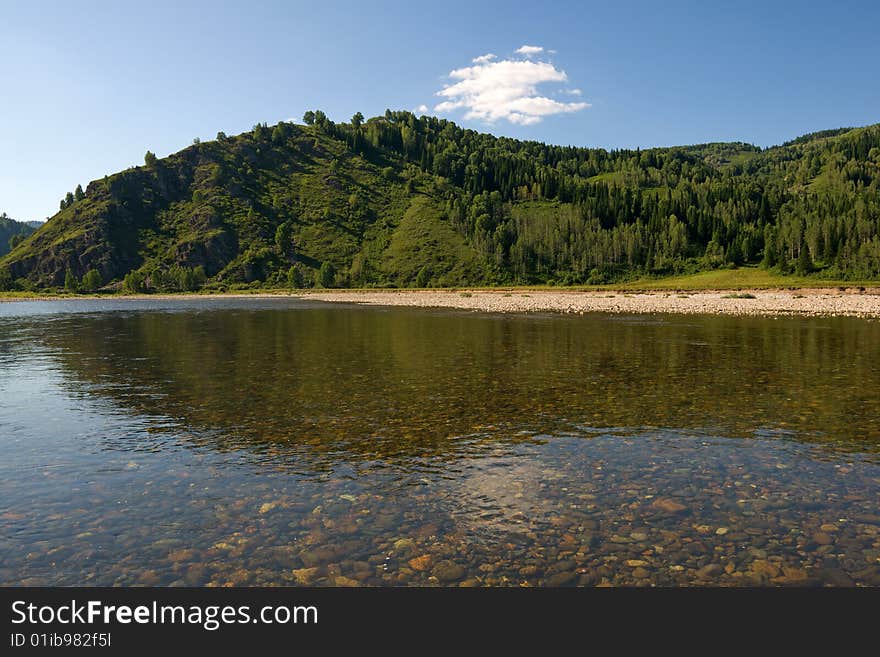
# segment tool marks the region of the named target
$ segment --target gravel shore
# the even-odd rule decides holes
[[[880,287],[874,288],[822,288],[777,290],[653,291],[600,291],[503,289],[491,290],[338,290],[274,291],[244,293],[131,295],[127,296],[69,296],[37,295],[25,297],[0,297],[0,302],[76,300],[208,299],[239,298],[262,299],[292,297],[331,302],[392,306],[455,308],[486,312],[515,313],[531,312],[648,314],[655,313],[753,315],[770,316],[800,315],[805,316],[847,316],[880,319]]]
[[[530,290],[491,290],[349,291],[311,291],[298,295],[303,298],[333,302],[394,306],[456,308],[488,312],[556,312],[581,314],[592,312],[635,314],[653,313],[715,314],[779,316],[783,315],[880,317],[880,289],[825,289],[778,290],[617,292]]]

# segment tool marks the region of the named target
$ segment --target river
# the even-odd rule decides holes
[[[880,322],[853,318],[775,318],[698,315],[508,314],[331,304],[293,299],[190,299],[37,301],[0,304],[0,583],[8,585],[191,585],[479,586],[880,585]]]

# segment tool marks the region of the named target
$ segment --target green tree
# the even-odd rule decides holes
[[[314,111],[310,110],[304,113],[303,119],[305,124],[310,126],[315,124],[316,115]]]
[[[295,263],[287,270],[287,284],[289,288],[299,289],[304,286],[304,279],[300,269]]]
[[[69,292],[74,293],[78,292],[79,288],[79,281],[70,268],[68,267],[66,271],[64,285],[65,289]]]
[[[79,183],[76,188],[74,193],[74,197],[76,201],[79,201],[85,198],[85,194],[81,185]]]
[[[764,232],[764,252],[762,262],[762,266],[768,269],[774,267],[778,262],[778,256],[776,248],[776,233],[774,229],[771,225],[766,225]]]
[[[91,292],[98,290],[103,284],[101,275],[96,269],[90,269],[83,277],[81,286],[84,291]]]
[[[363,196],[357,191],[350,193],[348,200],[348,205],[352,216],[361,216],[364,212],[367,206],[367,204]]]
[[[813,268],[813,263],[810,256],[808,248],[806,244],[802,244],[799,251],[796,267],[796,274],[803,276],[812,272]]]
[[[429,285],[431,278],[431,274],[427,266],[423,266],[419,271],[416,278],[416,286],[420,288],[425,288]]]
[[[148,282],[148,286],[156,290],[163,290],[171,286],[171,279],[165,272],[158,268],[149,272],[149,274],[144,280]]]
[[[283,122],[279,122],[275,127],[272,132],[271,136],[273,143],[277,144],[281,144],[286,140],[289,135],[289,131],[288,124]]]
[[[284,257],[288,257],[293,250],[292,229],[291,223],[289,221],[285,221],[277,227],[275,234],[275,243],[278,249],[279,254]]]
[[[199,265],[193,269],[193,274],[192,279],[195,285],[195,289],[199,289],[203,287],[207,282],[207,275],[205,271],[204,266]]]
[[[143,272],[137,271],[130,271],[123,279],[123,291],[130,293],[142,293],[146,291],[145,276]]]
[[[157,159],[156,155],[152,152],[148,150],[144,157],[145,165],[152,168],[156,165]]]
[[[359,111],[353,115],[351,122],[352,126],[356,131],[360,129],[364,121],[364,117],[362,113]]]
[[[8,245],[10,251],[14,250],[20,243],[24,241],[25,236],[19,233],[13,235],[9,238]]]
[[[728,262],[735,265],[740,265],[743,261],[743,257],[739,241],[738,239],[734,238],[728,247],[726,253],[726,257]]]
[[[329,261],[322,262],[322,264],[318,273],[318,286],[326,288],[331,288],[335,285],[336,269]]]
[[[13,289],[13,278],[10,271],[8,267],[0,267],[0,291],[9,291]]]

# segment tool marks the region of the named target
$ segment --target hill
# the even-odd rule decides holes
[[[12,244],[17,244],[19,240],[22,240],[32,233],[43,224],[34,221],[22,222],[16,221],[8,217],[5,212],[0,215],[0,258],[11,250],[10,240],[13,240]]]
[[[162,160],[148,153],[143,165],[94,181],[62,201],[62,210],[0,261],[6,280],[19,287],[54,287],[90,274],[90,286],[111,282],[132,290],[171,290],[210,286],[430,286],[605,283],[639,277],[681,274],[755,263],[780,274],[853,279],[880,278],[880,126],[819,132],[767,150],[743,143],[720,143],[642,150],[607,150],[556,146],[492,136],[465,129],[442,119],[389,111],[365,122],[359,114],[349,123],[333,123],[321,112],[306,113],[306,125],[281,123],[191,146]]]

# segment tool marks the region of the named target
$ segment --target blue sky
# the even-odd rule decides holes
[[[880,1],[756,2],[715,3],[697,2],[358,2],[55,2],[0,0],[0,210],[18,219],[42,219],[56,211],[60,197],[77,185],[141,162],[147,148],[164,157],[198,138],[211,139],[219,129],[234,135],[257,123],[300,118],[306,109],[319,108],[339,122],[360,111],[369,117],[393,109],[427,108],[478,130],[554,143],[607,147],[644,147],[739,139],[767,147],[813,130],[880,122]],[[464,81],[467,85],[441,97],[437,92]],[[524,45],[545,50],[515,53]],[[496,56],[476,63],[471,60],[490,53]]]

